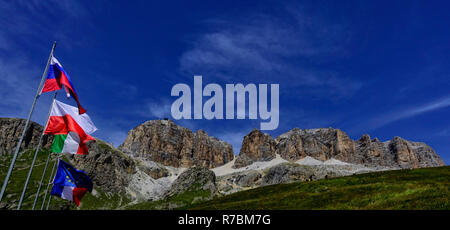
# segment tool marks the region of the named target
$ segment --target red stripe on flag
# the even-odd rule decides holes
[[[78,146],[77,154],[80,155],[88,155],[89,152],[88,151],[87,145],[84,143],[80,143],[79,148]]]
[[[52,79],[47,79],[45,82],[44,86],[42,90],[42,93],[58,90],[60,90],[62,88],[60,84],[56,81],[58,80],[54,78]]]
[[[72,86],[64,72],[65,71],[61,71],[60,82],[60,84],[66,86],[69,91],[70,91],[70,95],[74,98],[77,103],[79,111],[79,114],[84,114],[86,111],[81,105],[79,101],[78,97],[75,92],[75,91],[72,87]]]
[[[87,141],[95,141],[95,138],[85,133],[84,131],[72,117],[68,113],[64,116],[51,116],[48,123],[47,127],[44,134],[52,134],[56,135],[63,134],[67,134],[70,132],[74,132],[78,134],[81,142],[78,149],[77,154],[84,155],[88,155],[88,149],[86,145]]]
[[[73,190],[73,201],[78,207],[80,204],[80,202],[83,196],[86,194],[87,190],[86,188],[81,188],[75,187]]]

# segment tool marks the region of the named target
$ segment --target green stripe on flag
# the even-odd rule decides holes
[[[66,140],[67,136],[67,134],[63,135],[55,135],[53,141],[52,148],[51,146],[51,151],[54,153],[61,153],[63,149],[65,140]]]

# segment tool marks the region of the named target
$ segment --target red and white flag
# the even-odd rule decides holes
[[[89,141],[95,141],[95,139],[89,135],[97,130],[90,118],[86,113],[79,115],[78,108],[63,103],[54,99],[49,120],[44,134],[53,134],[54,136],[53,144],[51,150],[55,153],[68,153],[86,155],[88,154],[88,149],[86,143]]]

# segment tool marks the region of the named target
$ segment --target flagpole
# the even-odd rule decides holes
[[[39,193],[42,186],[43,180],[44,182],[46,172],[48,165],[49,162],[51,157],[51,152],[50,152],[47,159],[43,173],[40,181],[38,189],[36,193],[35,199],[32,207],[32,210],[34,210],[36,206],[39,196]]]
[[[51,200],[52,196],[51,198],[51,194],[50,194],[48,202],[46,208],[46,210],[48,210]],[[59,163],[61,156],[62,155],[58,155],[57,160],[57,167],[59,167]],[[51,184],[55,183],[54,182],[54,177],[53,179]],[[56,177],[56,173],[55,171],[55,175]]]
[[[57,159],[55,159],[55,161],[53,165],[53,166],[49,179],[46,190],[43,201],[42,200],[41,210],[43,210],[47,196],[50,184],[51,184],[53,175],[55,168]]]
[[[28,174],[27,178],[25,182],[23,190],[20,198],[19,203],[17,207],[17,210],[20,210],[26,191],[36,160],[40,147],[42,143],[43,138],[45,134],[45,131],[47,127],[52,109],[57,95],[57,91],[55,91],[53,98],[52,103],[49,110],[46,123],[43,129],[36,149]]]
[[[1,189],[0,194],[0,202],[1,202],[5,192],[10,177],[15,164],[16,159],[18,155],[19,151],[28,127],[29,122],[33,113],[36,102],[39,97],[41,92],[41,88],[47,73],[49,65],[55,49],[56,45],[56,41],[55,41],[52,47],[52,49],[43,74],[41,78],[41,81],[38,88],[32,105],[27,119],[23,129],[21,137],[18,143],[13,157],[11,162],[6,176]]]

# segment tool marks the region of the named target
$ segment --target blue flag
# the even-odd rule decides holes
[[[93,185],[91,180],[87,174],[83,171],[75,168],[66,162],[61,160],[60,160],[58,165],[57,172],[54,179],[51,194],[52,195],[60,197],[64,199],[72,201],[78,206],[80,205],[80,201],[87,191],[92,192]]]

